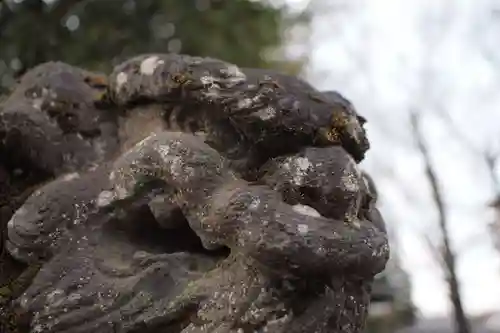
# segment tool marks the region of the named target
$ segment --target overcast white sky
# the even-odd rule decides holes
[[[447,128],[436,116],[433,106],[436,101],[453,116],[462,131],[479,146],[499,141],[500,111],[500,60],[497,69],[485,60],[478,45],[499,45],[500,24],[494,25],[490,19],[490,9],[496,2],[489,0],[316,0],[317,4],[331,8],[321,10],[315,18],[310,43],[312,47],[311,68],[309,80],[320,89],[335,89],[347,96],[370,122],[369,133],[373,148],[363,165],[373,173],[383,195],[383,211],[387,220],[397,228],[404,266],[412,276],[414,302],[425,315],[440,315],[449,312],[446,290],[439,270],[422,240],[420,234],[426,232],[436,237],[435,212],[423,174],[419,156],[412,151],[407,122],[407,112],[410,107],[418,107],[427,111],[425,122],[425,134],[432,143],[432,155],[438,167],[449,208],[454,245],[462,251],[459,264],[467,311],[474,313],[500,309],[500,255],[493,250],[486,226],[489,216],[485,206],[493,193],[484,169],[480,161],[455,140]],[[421,69],[430,64],[432,78],[423,82],[420,75]],[[300,8],[307,0],[287,0]],[[500,46],[497,51],[500,59]]]

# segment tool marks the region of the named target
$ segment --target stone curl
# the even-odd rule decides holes
[[[46,63],[28,72],[0,108],[0,153],[10,159],[1,165],[11,179],[19,167],[38,176],[35,187],[15,183],[29,193],[9,218],[4,248],[16,261],[40,268],[8,305],[12,313],[21,314],[28,331],[36,332],[131,332],[228,333],[271,332],[361,332],[366,317],[372,278],[383,269],[390,253],[383,220],[375,206],[376,197],[373,182],[357,167],[369,146],[363,127],[365,120],[338,92],[320,92],[299,78],[267,70],[247,69],[216,59],[173,54],[150,54],[134,57],[117,66],[108,77],[60,63]]]

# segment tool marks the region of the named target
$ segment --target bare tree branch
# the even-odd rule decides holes
[[[429,235],[429,234],[421,232],[421,238],[423,239],[435,261],[436,262],[438,263],[441,268],[446,267],[445,262],[445,260],[442,255],[442,251],[438,248]]]
[[[432,198],[436,206],[438,213],[438,224],[441,232],[442,242],[436,247],[439,249],[442,266],[445,273],[451,299],[454,310],[456,329],[456,333],[471,333],[470,324],[464,310],[462,300],[456,266],[456,255],[452,249],[449,235],[448,222],[448,217],[444,201],[444,198],[439,185],[439,180],[428,149],[420,130],[420,115],[417,110],[410,110],[410,116],[412,131],[418,150],[422,157],[424,164],[426,178],[431,188]],[[429,237],[425,238],[430,241]]]

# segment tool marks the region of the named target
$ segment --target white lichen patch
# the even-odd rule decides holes
[[[320,246],[314,249],[314,253],[319,256],[324,256],[328,254],[328,253],[327,249],[323,246]]]
[[[121,72],[117,75],[116,80],[116,90],[119,91],[120,91],[124,84],[126,84],[128,81],[128,76],[125,72]]]
[[[261,202],[260,198],[254,197],[251,202],[249,206],[250,211],[251,210],[255,210],[259,207]]]
[[[354,193],[360,191],[360,188],[361,174],[355,162],[351,161],[346,165],[346,166],[344,170],[343,169],[343,174],[341,180],[347,191]]]
[[[299,170],[304,171],[308,170],[312,165],[308,159],[304,157],[299,157],[295,160],[297,165],[299,169]]]
[[[140,67],[140,73],[144,75],[153,75],[158,66],[164,64],[164,61],[158,58],[160,57],[156,56],[151,56],[142,61]]]
[[[309,226],[306,224],[298,224],[297,226],[297,230],[300,235],[305,235],[307,234],[309,230]]]
[[[74,205],[75,217],[72,224],[77,225],[81,223],[87,219],[88,215],[88,208],[87,204],[83,203],[75,203]]]
[[[250,98],[246,98],[239,100],[238,101],[236,107],[241,110],[252,108],[255,108],[262,105],[261,100],[263,96],[262,94],[256,94],[254,97]]]
[[[72,303],[73,303],[81,299],[82,297],[80,293],[71,293],[67,298],[68,301]]]
[[[239,68],[239,67],[233,64],[229,64],[231,65],[228,65],[225,71],[230,77],[237,78],[245,79],[246,77],[246,76]]]
[[[214,77],[210,76],[206,75],[208,76],[203,76],[200,78],[200,82],[204,85],[209,86],[209,87],[214,84],[216,80],[215,79]]]
[[[48,303],[52,303],[56,301],[61,295],[64,295],[64,290],[60,289],[56,289],[51,292],[47,294],[46,299]]]
[[[390,251],[389,247],[387,243],[385,243],[380,247],[376,247],[372,252],[372,256],[375,257],[382,257],[386,255]]]
[[[36,333],[42,333],[45,329],[45,327],[40,324],[36,324],[33,328],[33,332]]]
[[[96,203],[98,207],[104,207],[109,205],[114,200],[114,196],[113,192],[105,190],[100,193],[99,194]]]
[[[19,303],[22,308],[26,309],[28,305],[29,300],[31,300],[25,295],[27,294],[23,294],[19,299]]]
[[[115,191],[114,196],[119,199],[124,199],[128,197],[129,196],[129,192],[123,187],[119,185],[118,185],[116,186],[115,187]]]
[[[217,79],[212,76],[210,76],[206,75],[208,76],[203,76],[200,78],[200,82],[206,87],[206,91],[203,92],[203,95],[209,98],[214,98],[214,99],[220,96],[220,89],[221,89],[220,85]]]
[[[37,98],[33,100],[32,106],[36,109],[40,111],[41,109],[42,111],[42,108],[44,101],[42,98]]]
[[[226,86],[230,88],[236,85],[245,81],[246,81],[246,75],[240,70],[238,66],[231,64],[225,69],[221,70],[222,72],[228,76]]]
[[[362,140],[363,132],[360,128],[360,124],[356,118],[351,116],[348,120],[347,125],[346,123],[346,128],[348,132],[354,139],[359,144]]]
[[[294,211],[303,215],[315,217],[321,217],[321,215],[318,211],[313,208],[309,206],[300,204],[297,204],[292,207]]]
[[[146,259],[152,255],[148,252],[144,251],[139,250],[141,251],[135,251],[132,258],[134,259],[132,260],[142,260]]]
[[[62,175],[62,180],[67,181],[69,181],[79,178],[80,176],[78,172],[72,172],[74,173],[69,173],[64,175],[63,177]]]
[[[272,107],[269,106],[262,109],[261,109],[254,113],[256,116],[263,120],[268,120],[274,118],[276,115],[276,110]]]
[[[177,177],[181,175],[183,172],[183,163],[181,158],[177,156],[171,160],[171,162],[170,171],[173,177]]]
[[[253,103],[252,99],[250,98],[245,98],[243,99],[238,101],[237,105],[238,109],[246,109],[251,107]]]
[[[158,153],[159,151],[160,155],[164,161],[169,161],[167,160],[171,157],[169,156],[170,150],[170,146],[168,145],[160,145],[158,148]]]
[[[307,158],[303,157],[290,157],[285,160],[282,167],[290,173],[292,180],[295,185],[303,185],[304,181],[304,177],[306,176],[307,172],[312,166],[311,162]]]

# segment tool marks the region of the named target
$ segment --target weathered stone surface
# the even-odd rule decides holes
[[[389,252],[383,220],[375,206],[377,194],[370,179],[357,168],[369,146],[362,125],[365,120],[357,114],[350,103],[337,92],[319,92],[302,80],[268,70],[242,69],[217,59],[152,54],[135,57],[116,67],[108,79],[61,63],[44,64],[28,73],[0,110],[1,155],[10,157],[15,146],[22,145],[13,160],[27,164],[30,170],[41,170],[55,179],[40,185],[10,217],[5,248],[11,257],[31,267],[41,267],[33,279],[29,278],[0,317],[15,313],[13,322],[26,323],[32,332],[161,332],[196,333],[302,332],[361,332],[366,315],[373,277],[384,268]],[[12,167],[1,164],[0,180],[12,178]]]
[[[354,160],[342,147],[337,146],[325,148],[308,148],[297,154],[277,159],[270,163],[268,173],[264,176],[265,182],[283,194],[284,199],[291,204],[306,204],[317,210],[322,216],[350,221],[358,218],[361,201],[366,194],[362,192],[363,179]]]
[[[1,105],[0,120],[0,140],[2,147],[9,159],[54,175],[77,170],[83,167],[101,163],[112,155],[117,148],[116,121],[111,112],[98,109],[105,87],[105,76],[92,73],[61,63],[46,63],[35,68],[24,76],[9,98]]]
[[[23,262],[30,264],[48,260],[60,249],[63,244],[72,239],[71,230],[82,223],[86,223],[89,214],[93,213],[97,208],[98,194],[105,190],[108,182],[107,174],[105,169],[100,169],[83,174],[76,172],[66,174],[35,191],[13,215],[7,226],[8,236],[6,247],[12,256]]]
[[[353,157],[356,161],[362,160],[369,145],[359,119],[350,105],[343,97],[333,98],[318,91],[305,82],[297,78],[267,70],[241,69],[233,65],[219,60],[178,55],[156,55],[150,54],[136,57],[118,66],[110,77],[111,99],[120,105],[134,104],[145,100],[178,106],[169,108],[167,117],[194,131],[201,130],[205,132],[212,146],[231,159],[245,159],[242,169],[259,166],[269,157],[294,152],[305,145],[342,145]]]

